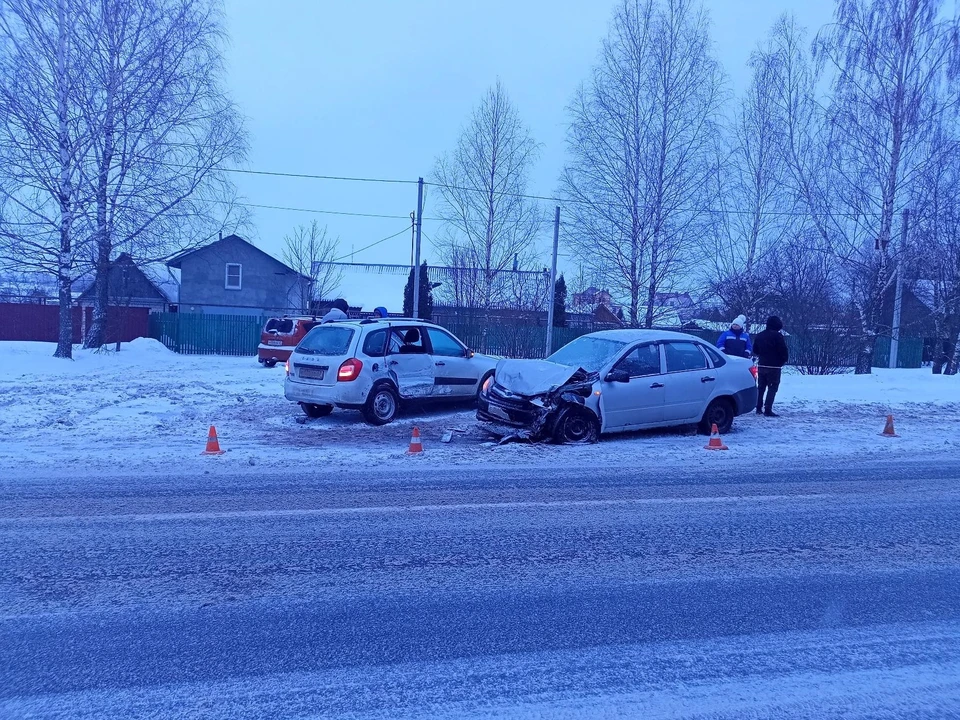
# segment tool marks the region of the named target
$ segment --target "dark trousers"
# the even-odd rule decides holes
[[[758,367],[758,385],[759,391],[757,405],[757,411],[772,412],[774,400],[780,384],[782,373],[782,368]],[[764,402],[765,393],[766,397]]]

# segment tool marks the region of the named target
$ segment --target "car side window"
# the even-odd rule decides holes
[[[380,357],[384,355],[386,349],[387,331],[383,329],[371,332],[367,335],[363,344],[362,353],[370,357]]]
[[[615,369],[627,371],[630,377],[640,377],[661,374],[659,346],[656,344],[646,344],[634,349],[617,363]]]
[[[701,349],[706,352],[712,361],[715,368],[721,367],[725,365],[726,361],[722,354],[712,347],[705,345],[701,345]]]
[[[427,331],[432,349],[432,355],[448,357],[466,357],[466,352],[462,345],[446,332],[430,327]]]
[[[427,350],[424,341],[424,336],[420,328],[414,327],[408,328],[394,328],[391,332],[388,348],[388,354],[426,354]]]
[[[668,373],[701,370],[708,367],[706,358],[696,343],[688,342],[670,342],[665,344],[666,369]]]

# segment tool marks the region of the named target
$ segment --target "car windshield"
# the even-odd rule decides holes
[[[307,334],[297,347],[297,352],[316,355],[339,356],[347,354],[354,332],[353,328],[329,325],[316,327]]]
[[[547,358],[550,362],[571,366],[577,366],[589,371],[598,371],[625,347],[626,343],[620,341],[588,336],[582,336],[569,343]]]

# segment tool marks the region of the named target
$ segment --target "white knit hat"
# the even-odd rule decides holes
[[[741,314],[734,319],[731,324],[731,328],[734,326],[738,326],[744,330],[746,325],[746,320],[745,315]]]

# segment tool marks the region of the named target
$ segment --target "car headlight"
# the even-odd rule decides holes
[[[492,384],[494,380],[493,375],[487,377],[485,381],[483,382],[482,387],[482,392],[487,392]]]

